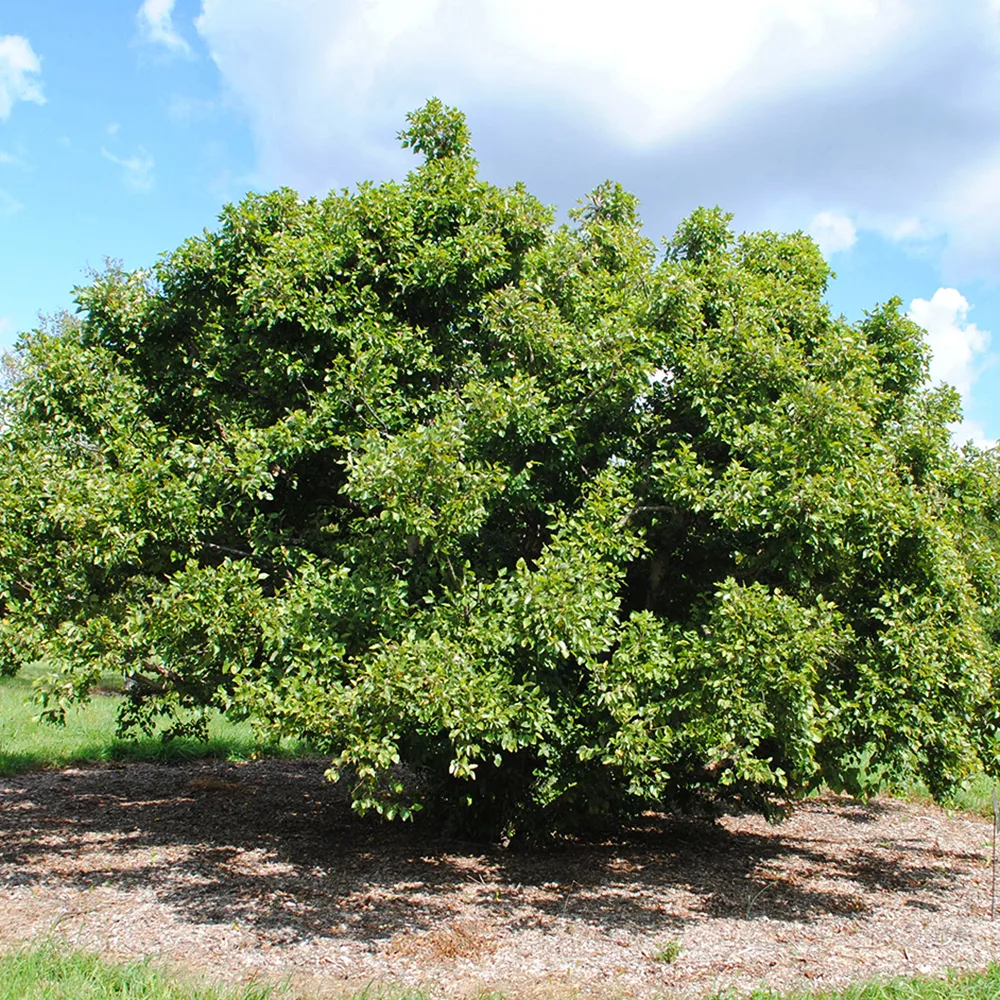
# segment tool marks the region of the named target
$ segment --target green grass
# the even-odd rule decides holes
[[[994,788],[1000,796],[1000,782],[982,773],[970,777],[965,783],[947,795],[939,804],[946,809],[974,814],[987,819],[993,819],[992,797],[991,793]],[[927,787],[921,782],[915,780],[892,790],[892,794],[910,801],[931,803],[933,799]]]
[[[675,938],[655,946],[651,956],[654,961],[670,964],[674,962],[679,956],[682,950],[682,945],[679,939]]]
[[[988,818],[993,818],[991,791],[996,788],[1000,795],[1000,787],[995,779],[991,778],[984,774],[978,774],[970,779],[967,783],[948,796],[944,803],[946,807],[965,812],[975,813]]]
[[[287,987],[256,983],[233,988],[206,985],[184,977],[167,973],[149,961],[122,963],[110,962],[96,955],[69,948],[60,941],[52,939],[0,955],[0,1000],[310,1000],[301,994],[290,992]],[[371,985],[343,1000],[430,1000],[423,991]],[[490,994],[497,1000],[504,1000],[500,994]]]
[[[87,953],[69,950],[50,942],[0,956],[0,1000],[262,1000],[281,997],[282,993],[271,987],[252,985],[236,990],[224,990],[183,982],[162,972],[148,962],[113,964]]]
[[[34,721],[39,707],[32,703],[33,681],[45,671],[37,665],[14,677],[0,677],[0,777],[48,767],[60,767],[84,762],[136,760],[149,761],[208,758],[247,760],[263,756],[299,756],[310,753],[312,749],[300,741],[286,740],[279,745],[263,743],[248,722],[233,722],[218,714],[209,720],[209,740],[177,739],[165,742],[157,735],[122,740],[115,736],[121,684],[120,677],[105,677],[89,704],[68,709],[65,727]],[[992,819],[991,790],[996,787],[1000,795],[1000,783],[984,774],[975,775],[940,803],[947,808]],[[915,780],[892,790],[893,794],[911,801],[931,803],[932,797],[924,784]]]
[[[70,949],[53,940],[0,955],[0,1000],[293,1000],[308,1000],[281,987],[253,984],[234,989],[206,986],[165,973],[147,961],[122,964],[109,962],[94,955]],[[996,1000],[1000,995],[1000,965],[993,965],[982,972],[948,976],[945,980],[926,977],[862,983],[844,990],[786,994],[783,1000]],[[426,993],[396,988],[369,987],[353,996],[353,1000],[428,1000]],[[763,990],[752,993],[751,1000],[782,1000],[781,994]],[[483,993],[492,1000],[504,1000],[500,993]]]
[[[114,678],[101,685],[101,693],[93,695],[89,704],[68,709],[65,726],[35,721],[39,708],[30,701],[33,693],[32,681],[43,671],[36,667],[16,677],[0,679],[0,775],[10,775],[40,768],[62,766],[89,761],[190,759],[210,757],[232,760],[245,760],[264,755],[298,756],[308,752],[308,747],[296,741],[285,741],[279,745],[262,743],[248,722],[233,723],[218,714],[209,720],[209,740],[177,739],[165,743],[158,735],[122,740],[115,735],[118,709],[122,696],[112,690]]]
[[[819,991],[795,994],[785,994],[782,1000],[997,1000],[1000,995],[1000,965],[994,964],[983,971],[974,973],[950,974],[944,980],[923,976],[910,979],[900,979],[862,983],[838,991]],[[762,990],[751,994],[751,1000],[779,1000],[780,995],[770,991]]]

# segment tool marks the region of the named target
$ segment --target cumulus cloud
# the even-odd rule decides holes
[[[306,86],[304,98],[321,87],[327,100],[346,95],[374,104],[405,77],[419,88],[454,74],[463,78],[472,90],[485,85],[508,93],[545,91],[599,113],[608,127],[635,143],[655,142],[698,124],[737,98],[746,104],[798,84],[806,71],[813,83],[831,76],[856,75],[909,20],[908,4],[893,0],[738,0],[692,4],[683,0],[619,0],[612,18],[601,0],[468,0],[459,6],[438,0],[350,0],[334,5],[324,0],[306,0],[280,7],[266,0],[205,0],[197,25],[223,70],[239,90],[249,86],[251,73],[294,72]],[[268,42],[269,58],[240,74],[234,62],[235,48]],[[298,50],[301,58],[289,66],[285,53]]]
[[[252,121],[264,179],[313,191],[370,176],[398,175],[412,163],[392,142],[405,113],[433,94],[468,111],[484,171],[497,180],[523,179],[543,198],[564,204],[610,175],[637,192],[656,236],[701,202],[736,210],[740,225],[800,228],[833,205],[857,226],[879,214],[899,240],[944,234],[958,282],[964,268],[991,269],[1000,279],[1000,195],[992,170],[1000,171],[1000,105],[994,100],[1000,76],[1000,24],[993,0],[810,0],[659,0],[619,0],[611,17],[601,0],[298,0],[204,0],[196,25],[217,64],[229,95]]]
[[[154,174],[155,160],[142,146],[130,157],[119,157],[102,147],[101,152],[103,157],[121,168],[124,182],[130,190],[140,193],[150,192],[154,185]]]
[[[926,223],[918,217],[911,216],[882,221],[875,227],[894,241],[901,242],[925,239],[931,235]]]
[[[962,422],[950,425],[953,444],[959,447],[971,441],[977,447],[981,449],[988,449],[996,446],[998,441],[988,438],[982,424],[976,421],[963,420]]]
[[[45,101],[42,91],[40,78],[41,68],[40,61],[26,38],[16,35],[0,35],[0,120],[6,120],[10,115],[14,104],[19,101],[29,101],[41,104]]]
[[[948,244],[943,257],[946,273],[960,277],[997,279],[1000,254],[1000,145],[953,172],[947,186],[935,200],[932,209],[948,232]]]
[[[930,376],[932,383],[945,382],[955,387],[962,397],[963,406],[967,406],[971,397],[974,383],[989,361],[990,333],[967,321],[970,306],[966,298],[955,288],[942,287],[937,290],[930,300],[916,298],[911,302],[908,315],[926,330],[928,343],[931,349]],[[953,440],[959,444],[971,439],[982,447],[991,446],[992,442],[987,441],[982,425],[974,421],[966,420],[952,427]]]
[[[141,39],[152,44],[161,45],[173,53],[183,55],[191,55],[191,46],[174,28],[172,17],[175,0],[144,0],[136,16]]]
[[[932,351],[930,377],[933,382],[944,381],[954,386],[964,398],[970,395],[973,383],[981,370],[983,355],[990,345],[990,334],[967,322],[969,303],[956,288],[939,288],[929,300],[917,298],[911,302],[908,315],[927,331],[927,339]]]
[[[814,216],[809,226],[808,231],[826,257],[846,250],[853,246],[857,239],[857,230],[853,221],[845,215],[830,211],[823,211]]]
[[[861,75],[883,58],[911,16],[904,0],[749,0],[717,0],[702,5],[673,0],[620,0],[613,18],[601,0],[468,0],[460,5],[439,0],[301,0],[293,5],[276,5],[266,0],[205,0],[197,26],[229,86],[254,119],[263,155],[281,162],[290,137],[295,146],[325,146],[329,160],[343,140],[373,122],[381,142],[398,128],[400,115],[434,93],[464,103],[515,106],[526,101],[553,103],[562,114],[582,116],[629,147],[644,148],[703,130],[735,107],[753,107],[801,89],[804,73],[810,88]]]

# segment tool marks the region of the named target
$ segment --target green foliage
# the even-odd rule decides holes
[[[941,794],[973,771],[996,769],[999,479],[995,453],[950,447],[948,424],[959,416],[954,390],[927,388],[924,336],[892,299],[854,326],[832,315],[822,299],[830,270],[806,235],[734,234],[721,210],[696,210],[659,255],[641,231],[636,199],[611,181],[597,187],[562,225],[520,185],[501,190],[478,179],[464,117],[434,100],[410,116],[401,140],[425,158],[406,180],[303,200],[285,189],[225,207],[218,228],[191,239],[143,273],[110,268],[78,292],[81,315],[24,337],[0,405],[0,661],[7,672],[41,657],[59,666],[42,697],[55,719],[105,671],[123,671],[136,694],[120,718],[127,729],[170,719],[177,733],[199,733],[208,708],[256,718],[268,735],[304,737],[332,754],[331,776],[351,782],[356,809],[405,818],[429,803],[454,823],[494,834],[573,829],[692,798],[766,810],[822,782],[863,795],[912,774]]]
[[[412,148],[415,153],[421,154],[428,160],[465,157],[471,157],[471,134],[463,114],[456,109],[445,105],[437,98],[432,98],[420,109],[407,115],[408,128],[397,134],[403,148]]]
[[[650,957],[655,961],[667,964],[671,964],[677,960],[683,949],[682,942],[678,939],[674,938],[656,946],[652,952]]]

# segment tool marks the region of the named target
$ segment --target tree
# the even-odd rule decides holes
[[[406,817],[423,803],[482,833],[569,829],[697,799],[762,809],[822,782],[861,794],[913,773],[939,791],[996,760],[998,473],[995,453],[950,446],[948,426],[960,413],[954,390],[928,387],[924,335],[891,300],[851,326],[822,302],[830,269],[806,235],[734,234],[719,209],[693,212],[660,255],[642,233],[635,198],[612,182],[600,185],[562,224],[520,185],[504,190],[480,181],[464,117],[434,100],[410,116],[400,140],[425,158],[406,180],[305,200],[285,189],[225,207],[218,228],[191,239],[144,272],[111,267],[77,292],[82,320],[23,338],[16,377],[4,392],[0,461],[0,652],[5,672],[42,657],[57,668],[43,695],[54,718],[105,669],[123,670],[141,696],[126,702],[121,725],[144,727],[160,714],[197,733],[209,706],[254,719],[267,733],[305,736],[332,754],[331,776],[351,780],[356,809]]]

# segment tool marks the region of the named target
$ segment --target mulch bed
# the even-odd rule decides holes
[[[565,843],[546,849],[507,851],[437,838],[425,828],[357,819],[339,787],[323,781],[324,760],[245,763],[128,764],[44,772],[0,779],[0,945],[55,934],[80,947],[116,957],[149,956],[222,981],[284,980],[307,996],[339,996],[374,982],[423,987],[431,996],[474,997],[488,989],[501,989],[508,998],[701,996],[722,990],[823,988],[875,977],[981,967],[996,958],[1000,923],[990,921],[990,823],[890,799],[864,804],[834,796],[806,801],[777,826],[753,817],[731,817],[715,822],[649,816],[647,824],[602,843]]]

